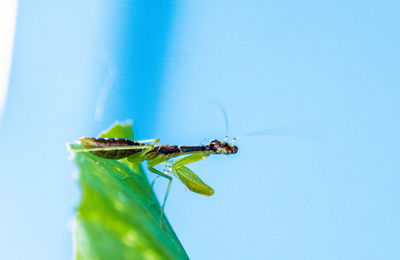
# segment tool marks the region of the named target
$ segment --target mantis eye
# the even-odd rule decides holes
[[[215,139],[213,140],[211,140],[209,144],[211,149],[215,150],[216,148],[221,147],[221,142]]]
[[[236,146],[232,146],[231,151],[233,154],[237,153],[238,151],[238,147]]]

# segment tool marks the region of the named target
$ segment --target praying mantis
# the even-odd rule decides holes
[[[234,139],[230,142],[226,142],[227,136],[222,142],[214,139],[205,145],[191,145],[187,146],[181,145],[157,145],[161,139],[150,139],[133,141],[125,138],[104,138],[84,137],[77,140],[84,149],[76,151],[81,152],[90,152],[102,158],[117,160],[127,158],[129,162],[140,163],[147,160],[147,169],[161,177],[168,179],[168,186],[163,201],[161,209],[161,224],[163,219],[164,210],[172,182],[172,177],[166,173],[174,173],[188,189],[199,194],[210,196],[214,194],[214,190],[202,181],[196,174],[186,167],[186,165],[202,160],[213,154],[222,154],[229,155],[238,153],[238,147],[233,145]],[[162,164],[170,164],[166,171],[162,172],[153,167]]]
[[[78,140],[83,149],[74,150],[77,152],[90,152],[98,156],[106,159],[117,160],[127,158],[129,162],[140,163],[146,161],[148,170],[168,180],[168,185],[166,190],[161,208],[161,225],[163,221],[164,210],[172,183],[172,178],[171,174],[176,176],[189,190],[202,195],[210,196],[214,194],[214,190],[206,184],[193,172],[186,165],[202,160],[213,154],[220,154],[229,155],[238,153],[238,147],[232,144],[240,137],[233,138],[231,142],[227,142],[228,130],[225,138],[221,141],[214,139],[205,145],[157,145],[161,139],[132,140],[124,138],[106,138],[84,137]],[[282,135],[303,137],[307,137],[312,132],[310,128],[298,127],[283,127],[268,129],[247,134],[244,136],[271,135]],[[169,164],[164,172],[159,171],[154,166]],[[224,111],[223,111],[227,130],[228,122]]]

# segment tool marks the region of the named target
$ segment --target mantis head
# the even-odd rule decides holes
[[[238,147],[229,143],[227,143],[224,141],[221,142],[215,139],[213,141],[212,139],[208,145],[207,145],[212,152],[216,154],[233,154],[237,153],[238,149]]]

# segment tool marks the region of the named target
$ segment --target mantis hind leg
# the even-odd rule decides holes
[[[150,165],[149,163],[148,168],[149,170],[154,173],[158,175],[157,177],[163,177],[169,180],[168,185],[165,195],[164,196],[164,197],[161,209],[161,220],[160,220],[163,227],[163,222],[164,210],[165,206],[170,190],[172,182],[172,177],[167,175],[166,174],[159,171],[153,167],[155,165]],[[154,185],[154,182],[153,183]]]

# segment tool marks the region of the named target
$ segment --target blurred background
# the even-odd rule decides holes
[[[238,140],[239,154],[230,156],[214,156],[190,166],[215,192],[214,196],[206,197],[187,191],[179,181],[175,181],[166,206],[166,214],[191,259],[400,259],[400,225],[399,157],[400,137],[399,104],[400,24],[398,1],[207,1],[89,1],[38,1],[4,1],[11,4],[2,10],[9,23],[1,28],[2,70],[0,92],[0,210],[0,259],[70,259],[73,255],[71,224],[79,197],[79,188],[74,177],[75,168],[65,147],[65,142],[73,142],[81,136],[95,136],[118,120],[133,119],[137,139],[160,137],[163,144],[196,144],[225,136],[225,123],[222,113],[212,102],[222,104],[229,116],[229,134],[231,138],[259,130],[291,126],[314,130],[318,125],[319,133],[307,137],[284,135],[245,137]],[[160,179],[155,186],[158,195],[163,196],[167,183]]]

